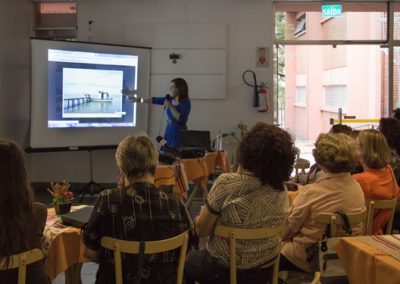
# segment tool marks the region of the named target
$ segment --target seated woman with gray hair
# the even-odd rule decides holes
[[[148,136],[138,136],[130,135],[120,142],[115,154],[116,162],[123,176],[123,187],[105,190],[101,192],[89,221],[84,228],[84,242],[86,247],[85,256],[94,261],[99,263],[99,268],[96,277],[96,283],[115,283],[115,272],[112,252],[100,246],[101,237],[108,236],[124,240],[145,241],[151,241],[169,238],[179,234],[188,229],[188,218],[184,206],[177,200],[170,199],[168,195],[156,188],[154,182],[154,177],[158,161],[158,152]],[[143,268],[138,276],[137,270],[138,262],[138,256],[132,255],[123,255],[122,259],[123,283],[176,283],[176,272],[179,253],[173,251],[167,253],[151,255],[144,258]],[[136,282],[139,277],[141,281]]]
[[[295,176],[291,181],[302,185],[310,184],[316,181],[317,178],[320,173],[321,175],[321,169],[322,168],[318,167],[317,163],[314,163],[310,168],[308,172],[309,173],[300,173]],[[350,126],[343,124],[335,124],[330,127],[329,133],[333,134],[336,133],[342,133],[347,135],[351,137],[353,137],[354,132],[352,128]],[[358,166],[352,170],[352,173],[357,173],[363,170]]]
[[[325,232],[325,225],[316,223],[315,216],[319,213],[333,213],[339,211],[346,213],[354,213],[362,211],[365,207],[365,203],[364,196],[359,184],[353,179],[350,173],[357,164],[357,149],[354,140],[347,135],[339,133],[337,134],[321,134],[316,141],[313,155],[319,168],[323,171],[317,178],[315,182],[299,189],[297,197],[293,201],[286,223],[286,229],[283,238],[283,242],[281,250],[280,270],[298,270],[308,272],[312,271],[311,265],[307,260],[307,254],[306,249],[320,240]],[[361,231],[361,226],[352,229],[355,234]]]

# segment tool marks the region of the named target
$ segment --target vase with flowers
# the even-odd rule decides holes
[[[61,183],[50,183],[51,187],[47,189],[48,191],[52,196],[52,204],[54,204],[55,210],[57,215],[61,215],[70,212],[71,206],[72,206],[73,194],[69,189],[70,188],[70,184],[66,181],[65,180]]]

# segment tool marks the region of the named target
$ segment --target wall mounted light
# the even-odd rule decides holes
[[[179,58],[180,60],[181,58],[180,54],[172,53],[169,55],[170,60],[172,60],[172,63],[176,64]]]

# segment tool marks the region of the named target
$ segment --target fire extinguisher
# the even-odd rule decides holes
[[[246,85],[247,85],[254,88],[253,99],[253,107],[257,107],[259,112],[265,112],[269,111],[269,104],[268,89],[264,83],[262,81],[261,85],[258,85],[255,73],[251,70],[247,70],[243,73],[242,78]],[[252,75],[254,83],[253,84],[249,83],[246,79],[246,74],[249,73]]]
[[[269,109],[269,91],[265,84],[262,82],[258,90],[258,98],[259,102],[258,111],[261,112],[267,112]]]

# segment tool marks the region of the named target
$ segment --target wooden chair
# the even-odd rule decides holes
[[[8,263],[5,259],[0,262],[0,270],[8,270],[18,268],[18,284],[24,284],[26,280],[26,273],[27,265],[31,264],[40,260],[44,258],[43,252],[39,249],[36,248],[34,249],[17,254],[10,256],[9,261]]]
[[[310,284],[321,284],[321,273],[317,271],[317,272],[314,273],[314,277],[312,281],[311,280]]]
[[[296,176],[299,172],[300,169],[301,171],[302,172],[300,173],[305,174],[305,169],[309,168],[310,166],[310,162],[308,160],[301,158],[297,158],[294,166],[295,170],[295,172]]]
[[[166,252],[180,247],[180,253],[178,265],[177,278],[177,284],[181,284],[183,282],[183,278],[184,266],[188,243],[188,232],[186,231],[174,237],[162,240],[152,241],[146,241],[144,251],[145,254],[152,254]],[[122,274],[121,253],[135,254],[139,254],[140,241],[130,241],[122,240],[106,236],[101,239],[101,246],[114,251],[115,273],[115,284],[122,284],[123,282]]]
[[[341,283],[347,279],[346,273],[338,257],[334,248],[339,239],[340,234],[338,234],[337,228],[338,226],[343,227],[345,223],[342,217],[335,213],[318,213],[315,219],[317,223],[325,224],[330,226],[330,236],[324,241],[326,248],[326,250],[319,249],[318,254],[319,276],[322,280],[326,279],[330,279],[333,281],[337,281]],[[346,213],[347,219],[348,217],[349,224],[352,229],[358,225],[362,224],[364,227],[367,213],[366,207],[362,211],[355,213]],[[361,232],[364,233],[363,227]]]
[[[330,230],[331,236],[329,237],[337,237],[337,227],[338,225],[343,226],[344,224],[343,219],[335,213],[318,213],[315,220],[319,223],[324,224],[330,224]],[[347,216],[351,227],[353,225],[359,225],[357,224],[363,223],[364,228],[365,226],[365,222],[367,214],[367,210],[363,209],[362,211],[355,213],[346,213]]]
[[[366,205],[368,209],[367,219],[366,224],[366,235],[371,235],[372,233],[372,228],[374,216],[374,209],[391,209],[391,215],[389,220],[386,226],[385,234],[391,234],[393,222],[394,215],[397,204],[397,199],[395,198],[396,199],[386,200],[366,200]]]
[[[239,228],[234,228],[220,225],[215,228],[214,233],[215,235],[220,237],[229,238],[230,242],[230,284],[237,284],[236,263],[236,239],[249,240],[262,239],[274,236],[280,235],[283,226],[281,226],[266,228],[245,229]],[[273,278],[272,283],[277,284],[278,282],[279,258],[279,254],[270,264],[274,266],[273,269]]]

